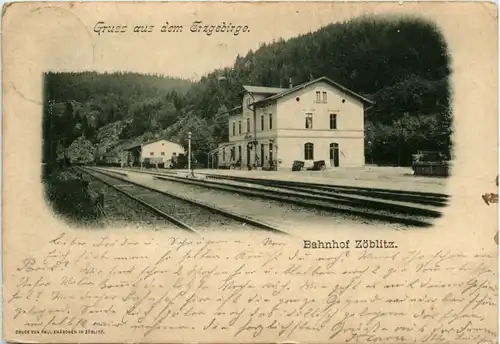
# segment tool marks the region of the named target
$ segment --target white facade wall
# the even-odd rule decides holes
[[[236,114],[229,116],[229,142],[235,146],[234,162],[241,160],[243,166],[248,165],[248,157],[250,157],[250,164],[254,164],[256,160],[256,154],[253,147],[248,155],[247,150],[248,142],[258,140],[257,155],[258,165],[262,165],[262,159],[260,147],[262,143],[268,144],[269,139],[276,138],[277,104],[275,103],[265,107],[256,107],[255,120],[253,111],[247,107],[248,101],[253,102],[265,97],[261,95],[254,95],[253,98],[247,94],[243,99],[243,106],[242,113]],[[218,153],[220,162],[228,162],[230,158],[230,148],[226,148],[226,159],[223,160],[223,150]],[[240,121],[241,123],[241,134],[240,131]],[[264,155],[269,157],[269,154]]]
[[[364,128],[364,107],[362,102],[354,97],[325,82],[319,82],[292,93],[277,100],[278,112],[277,128],[284,130],[294,129],[303,131],[303,135],[308,136],[315,136],[314,130],[327,130],[332,133],[343,131],[353,131],[363,134]],[[306,113],[313,113],[313,130],[305,129],[305,117]],[[337,114],[337,130],[330,130],[330,114]],[[316,102],[316,92],[320,92],[320,102]],[[326,92],[327,99],[323,102],[323,92]],[[345,98],[345,102],[341,101]]]
[[[265,95],[244,95],[242,113],[229,116],[229,142],[235,146],[235,161],[241,160],[243,166],[247,166],[247,143],[254,140],[258,142],[257,146],[250,151],[250,164],[254,164],[256,155],[258,165],[262,165],[264,159],[265,163],[271,157],[282,161],[279,167],[291,167],[294,160],[305,161],[307,167],[312,165],[313,161],[325,160],[327,167],[335,165],[331,157],[335,155],[330,152],[330,145],[335,143],[338,147],[338,167],[359,167],[365,164],[364,149],[364,106],[363,102],[327,82],[320,81],[276,100],[264,106],[259,106],[256,110],[256,119],[247,104],[266,97]],[[304,149],[305,143],[312,143],[314,148],[313,160],[305,160]],[[312,128],[306,128],[306,114],[312,114]],[[336,124],[332,129],[331,122],[331,115],[336,115]],[[230,147],[226,150],[226,162],[230,156]],[[222,161],[222,150],[219,154],[219,161]],[[241,135],[238,127],[241,120]],[[235,131],[233,136],[233,122],[235,126]]]
[[[304,161],[306,167],[312,166],[314,161],[324,160],[327,167],[334,167],[333,157],[330,152],[330,146],[333,142],[338,144],[338,149],[339,167],[358,167],[363,166],[365,162],[364,153],[364,138],[314,138],[280,137],[278,141],[279,150],[278,151],[278,158],[282,160],[280,167],[291,167],[294,160]],[[305,143],[313,143],[313,160],[305,160]]]
[[[253,111],[247,107],[248,103],[247,102],[249,99],[253,104],[253,98],[246,94],[243,99],[243,108],[241,113],[235,114],[229,116],[229,142],[237,142],[249,139],[250,134],[252,141],[255,137],[260,138],[276,137],[277,106],[276,102],[264,108],[258,107],[256,110],[256,118],[255,120]],[[262,99],[263,95],[254,95],[255,101]],[[262,130],[262,115],[264,120],[264,130]],[[241,124],[241,133],[240,130],[240,122]],[[234,133],[233,130],[233,124],[234,126]]]
[[[251,129],[253,124],[251,116],[245,115],[240,113],[229,116],[229,141],[231,142],[243,140],[247,132],[247,117],[250,121],[250,127]],[[240,130],[240,123],[241,125],[241,133]]]
[[[334,153],[330,151],[330,145],[336,143],[338,147],[338,167],[356,167],[363,166],[365,162],[364,151],[364,104],[358,99],[325,82],[319,82],[285,96],[277,100],[278,115],[277,124],[278,159],[282,161],[281,167],[291,167],[294,160],[305,161],[306,166],[311,166],[313,161],[322,160],[326,162],[327,167],[334,167]],[[313,143],[313,160],[305,160],[305,143]],[[306,128],[306,114],[312,114],[312,128]],[[331,114],[336,116],[335,127],[331,128]]]
[[[277,131],[278,109],[278,105],[275,101],[271,104],[269,104],[264,107],[258,107],[256,110],[257,123],[256,132],[256,139],[264,139],[275,138]]]

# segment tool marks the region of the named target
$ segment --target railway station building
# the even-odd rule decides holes
[[[280,163],[278,167],[291,167],[296,160],[305,162],[305,167],[311,167],[314,161],[324,160],[327,167],[360,167],[365,164],[364,147],[364,112],[374,105],[372,101],[348,89],[326,77],[322,77],[296,86],[290,84],[288,88],[278,88],[258,86],[244,86],[242,105],[230,110],[228,114],[229,141],[220,144],[217,150],[217,164],[219,168],[238,165],[244,168],[248,165],[266,167]]]
[[[176,160],[179,155],[185,154],[185,150],[182,145],[162,139],[158,139],[151,141],[131,145],[123,149],[128,153],[128,157],[127,161],[128,165],[136,166],[149,165],[158,165],[162,167],[168,168],[173,161]]]

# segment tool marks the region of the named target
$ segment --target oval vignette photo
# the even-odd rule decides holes
[[[42,173],[46,200],[57,217],[76,228],[107,228],[128,225],[158,229],[170,228],[191,231],[255,230],[294,234],[301,228],[315,226],[326,231],[339,226],[371,227],[378,224],[390,229],[416,230],[431,226],[451,200],[446,191],[452,160],[452,125],[450,79],[450,59],[444,39],[435,23],[415,17],[366,16],[329,24],[313,32],[304,32],[289,39],[270,35],[252,43],[224,67],[206,70],[203,76],[191,79],[177,74],[175,68],[145,74],[141,70],[103,71],[46,72],[44,76],[43,150]]]

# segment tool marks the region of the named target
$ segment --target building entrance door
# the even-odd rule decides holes
[[[337,167],[339,167],[339,147],[338,143],[331,143],[330,146],[330,166]]]
[[[273,143],[269,143],[269,159],[272,163],[273,159]]]
[[[260,149],[261,147],[260,158],[261,159],[260,164],[262,166],[264,166],[264,162],[265,158],[264,153],[264,149],[265,145],[263,144],[261,144],[261,145]]]
[[[247,165],[250,165],[251,163],[251,150],[247,145],[247,155],[246,159]]]

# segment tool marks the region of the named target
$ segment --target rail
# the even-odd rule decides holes
[[[342,213],[369,219],[392,223],[397,223],[420,227],[430,227],[431,223],[414,218],[419,217],[437,218],[442,215],[440,212],[426,207],[417,207],[400,204],[396,202],[386,201],[382,202],[364,199],[355,199],[351,197],[338,195],[317,195],[290,191],[257,189],[253,187],[245,185],[238,185],[224,184],[213,181],[200,179],[195,179],[165,174],[158,172],[136,170],[135,173],[144,173],[152,175],[157,179],[194,185],[247,195],[253,197],[281,202],[290,203],[305,207]],[[401,217],[394,214],[398,212],[404,214],[411,216],[409,217]]]
[[[140,199],[129,193],[124,190],[117,187],[97,176],[93,173],[89,172],[88,170],[83,168],[78,168],[82,171],[86,173],[99,181],[107,186],[112,188],[117,191],[132,199],[146,208],[151,212],[156,214],[177,226],[182,229],[195,233],[196,231],[188,225],[172,216],[164,212],[150,204]],[[99,171],[93,171],[99,173],[106,174]],[[127,174],[120,173],[122,176]],[[110,177],[114,176],[108,175]]]
[[[184,196],[162,190],[160,190],[153,188],[134,182],[130,180],[126,180],[120,177],[106,173],[111,171],[104,170],[107,172],[105,172],[101,171],[95,171],[101,173],[109,177],[114,178],[151,191],[179,200],[186,202],[199,207],[204,208],[215,213],[242,223],[251,225],[260,229],[277,233],[286,234],[285,232],[275,226],[253,218],[224,209],[217,207],[207,203]]]

